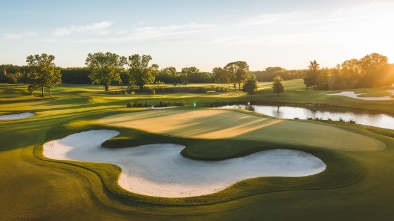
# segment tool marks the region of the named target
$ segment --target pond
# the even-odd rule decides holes
[[[341,119],[346,122],[353,121],[358,124],[377,127],[389,129],[394,129],[394,117],[384,114],[359,113],[349,112],[320,111],[315,111],[310,109],[298,107],[280,106],[253,105],[252,108],[255,112],[274,117],[278,118],[291,119],[295,119],[295,118],[307,120],[308,118],[326,120],[330,119],[334,121],[338,121]],[[218,108],[229,108],[246,109],[249,107],[246,105],[226,105]]]

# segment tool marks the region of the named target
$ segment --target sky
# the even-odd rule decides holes
[[[375,52],[388,57],[390,63],[394,63],[394,0],[379,0],[375,1],[359,0],[203,0],[45,0],[0,0],[0,64],[26,65],[26,56],[45,53],[54,55],[56,65],[62,67],[84,67],[87,53],[110,52],[125,56],[136,54],[145,54],[153,56],[151,63],[157,63],[162,68],[173,66],[179,71],[184,67],[194,66],[203,71],[211,72],[214,67],[223,67],[228,63],[235,61],[247,61],[251,71],[263,70],[268,67],[280,66],[286,69],[306,69],[310,61],[315,60],[323,67],[332,67],[354,57],[358,59]]]

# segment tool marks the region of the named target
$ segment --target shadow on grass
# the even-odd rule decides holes
[[[260,151],[272,149],[291,149],[304,151],[310,153],[324,161],[328,168],[323,172],[319,174],[311,176],[298,178],[283,178],[273,177],[255,178],[241,181],[224,190],[217,193],[197,197],[179,198],[171,198],[153,197],[141,195],[129,192],[121,188],[116,182],[121,171],[117,166],[106,164],[97,164],[85,162],[75,162],[69,161],[65,162],[46,159],[42,154],[42,144],[37,146],[34,151],[35,156],[41,160],[54,162],[65,163],[88,169],[98,174],[109,191],[131,202],[135,201],[144,203],[164,205],[203,205],[221,203],[259,194],[284,191],[315,190],[345,187],[361,181],[367,174],[365,167],[359,162],[338,151],[319,149],[313,147],[255,141],[249,141],[233,139],[210,140],[198,139],[190,139],[147,133],[141,131],[124,128],[117,128],[94,124],[78,123],[79,120],[73,120],[57,127],[48,129],[46,135],[46,141],[62,138],[68,135],[79,132],[95,129],[105,129],[116,130],[120,132],[118,136],[103,143],[103,146],[110,148],[130,148],[144,144],[163,143],[173,143],[187,146],[182,152],[182,156],[197,160],[222,160],[232,158],[245,156]],[[96,115],[88,118],[96,118],[100,116]]]

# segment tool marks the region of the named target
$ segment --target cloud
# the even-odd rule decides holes
[[[75,33],[83,33],[102,34],[108,34],[108,32],[106,29],[112,25],[112,22],[106,21],[102,21],[102,22],[90,24],[89,25],[73,26],[64,27],[55,29],[52,33],[56,36],[62,36],[69,35]]]
[[[6,33],[5,35],[4,33],[4,38],[9,39],[17,39],[21,37],[21,35],[19,34],[10,33]]]
[[[38,35],[38,33],[36,32],[28,32],[24,33],[24,34],[30,37],[33,37]]]
[[[188,23],[190,24],[181,25],[177,25],[157,26],[151,26],[139,28],[135,29],[135,30],[134,34],[138,36],[160,35],[165,34],[179,34],[193,32],[197,32],[209,30],[215,27],[215,25],[211,24],[202,24]]]

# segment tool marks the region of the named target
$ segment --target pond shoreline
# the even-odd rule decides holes
[[[274,105],[238,104],[231,105],[227,105],[215,107],[221,109],[244,109],[279,119],[289,119],[310,120],[331,121],[342,122],[355,123],[361,125],[369,126],[386,129],[394,130],[394,117],[390,115],[368,111],[363,110],[354,111],[348,108],[343,111],[337,108],[316,108],[312,108],[309,106],[299,107],[278,105],[272,106]]]
[[[305,108],[309,109],[313,111],[327,111],[344,112],[342,113],[348,112],[352,112],[360,114],[366,114],[364,113],[373,114],[385,114],[389,116],[394,117],[394,113],[374,110],[362,108],[351,107],[339,105],[334,105],[326,103],[314,103],[310,102],[306,103],[288,102],[279,102],[257,101],[247,102],[243,101],[232,101],[228,102],[216,102],[212,103],[207,107],[216,108],[229,105],[258,105],[267,106],[290,107],[294,107]]]

